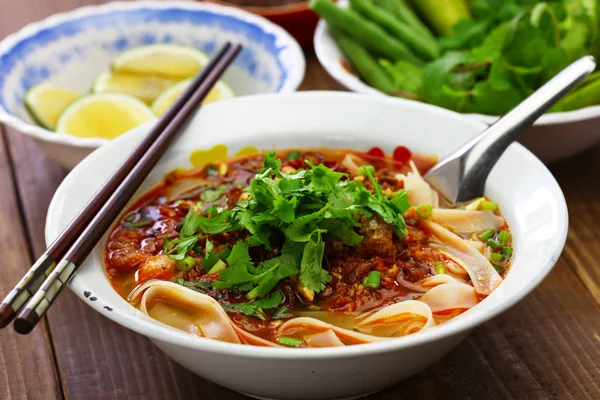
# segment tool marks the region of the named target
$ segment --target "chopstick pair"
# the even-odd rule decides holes
[[[186,90],[169,109],[137,147],[95,194],[82,210],[36,262],[8,295],[0,304],[0,328],[4,328],[16,317],[14,328],[18,333],[27,334],[33,329],[64,288],[77,269],[84,261],[116,217],[123,209],[181,129],[240,51],[242,46],[226,43],[194,79]]]

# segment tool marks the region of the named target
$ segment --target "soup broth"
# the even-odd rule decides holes
[[[388,158],[377,148],[366,153],[348,150],[297,149],[247,156],[185,172],[173,171],[125,212],[111,234],[105,252],[107,274],[116,291],[149,316],[168,325],[201,336],[238,343],[266,346],[321,347],[367,343],[415,333],[451,319],[477,304],[499,285],[507,272],[512,256],[510,231],[496,204],[484,197],[462,204],[450,204],[428,185],[421,176],[438,161],[435,156],[419,155],[400,147]]]

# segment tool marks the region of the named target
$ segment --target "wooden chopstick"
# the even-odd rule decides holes
[[[100,208],[104,204],[142,156],[183,106],[206,78],[208,74],[231,47],[231,43],[226,43],[222,48],[197,75],[184,92],[174,103],[143,140],[140,144],[117,169],[61,234],[48,248],[0,304],[0,328],[6,327],[12,320],[21,308],[40,287],[56,265],[56,261],[63,257],[75,238],[92,219]]]
[[[232,47],[228,42],[195,79],[181,97],[169,110],[152,131],[126,161],[117,169],[117,174],[122,172],[123,165],[127,169],[120,180],[111,178],[86,206],[83,210],[60,237],[60,246],[53,246],[65,251],[61,255],[47,251],[40,261],[36,262],[37,278],[28,279],[40,287],[35,291],[30,289],[25,291],[32,294],[25,306],[19,313],[14,325],[17,332],[25,334],[30,332],[60,293],[77,268],[81,265],[117,215],[121,211],[166,150],[179,131],[210,91],[241,49],[239,45]],[[98,201],[95,197],[99,194],[104,201]],[[85,223],[78,220],[81,216]]]
[[[231,46],[230,42],[226,43],[223,47],[198,74],[184,92],[157,123],[140,144],[85,206],[82,210],[30,269],[14,288],[0,304],[0,328],[7,326],[12,320],[20,309],[40,287],[43,282],[55,267],[57,262],[67,251],[74,239],[91,220],[100,208],[104,204],[142,156],[174,117],[184,104],[198,88],[201,82],[205,80],[208,74]]]

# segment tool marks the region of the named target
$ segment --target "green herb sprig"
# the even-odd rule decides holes
[[[211,207],[203,215],[193,209],[186,215],[181,228],[178,249],[178,253],[194,246],[195,241],[185,242],[187,238],[197,237],[198,233],[214,234],[241,229],[246,230],[249,235],[246,239],[235,244],[226,260],[227,267],[219,273],[219,280],[214,282],[214,289],[235,289],[246,293],[246,298],[255,299],[267,295],[279,281],[293,275],[299,275],[300,283],[315,292],[321,292],[332,278],[322,265],[325,246],[325,237],[337,239],[347,246],[355,246],[364,239],[357,231],[360,216],[369,217],[375,215],[392,226],[397,236],[402,238],[407,234],[403,214],[410,206],[404,189],[386,195],[376,181],[372,170],[365,168],[363,172],[373,186],[373,193],[360,182],[348,179],[347,174],[334,171],[323,165],[314,165],[307,161],[308,168],[289,174],[281,172],[281,160],[277,159],[274,151],[264,155],[264,166],[255,176],[250,183],[248,200],[238,202],[237,206],[231,210]],[[285,240],[279,256],[255,265],[250,256],[249,247],[262,246],[273,251],[272,238],[283,236]]]

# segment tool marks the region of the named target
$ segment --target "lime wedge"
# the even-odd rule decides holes
[[[152,45],[139,47],[126,51],[115,58],[112,64],[113,71],[120,72],[154,75],[183,79],[194,76],[209,60],[208,56],[195,48],[177,45],[167,44],[156,44]]]
[[[56,125],[56,131],[82,137],[92,137],[112,139],[133,128],[144,123],[155,119],[154,115],[147,105],[135,98],[127,95],[115,93],[106,93],[87,95],[72,103],[60,116]]]
[[[167,89],[152,103],[151,108],[155,115],[159,117],[163,115],[179,96],[183,93],[193,79],[188,79],[177,84]],[[228,99],[235,97],[235,94],[230,86],[219,80],[209,93],[202,103],[203,104],[207,104],[216,101]]]
[[[162,77],[158,76],[128,73],[122,73],[106,71],[97,76],[92,88],[92,93],[120,93],[130,95],[150,104],[162,93],[167,89],[180,81],[180,79]]]
[[[71,90],[62,88],[56,85],[49,83],[41,83],[32,87],[25,95],[24,102],[26,107],[34,120],[40,125],[48,129],[54,129],[57,119],[67,106],[78,98],[80,94]]]

